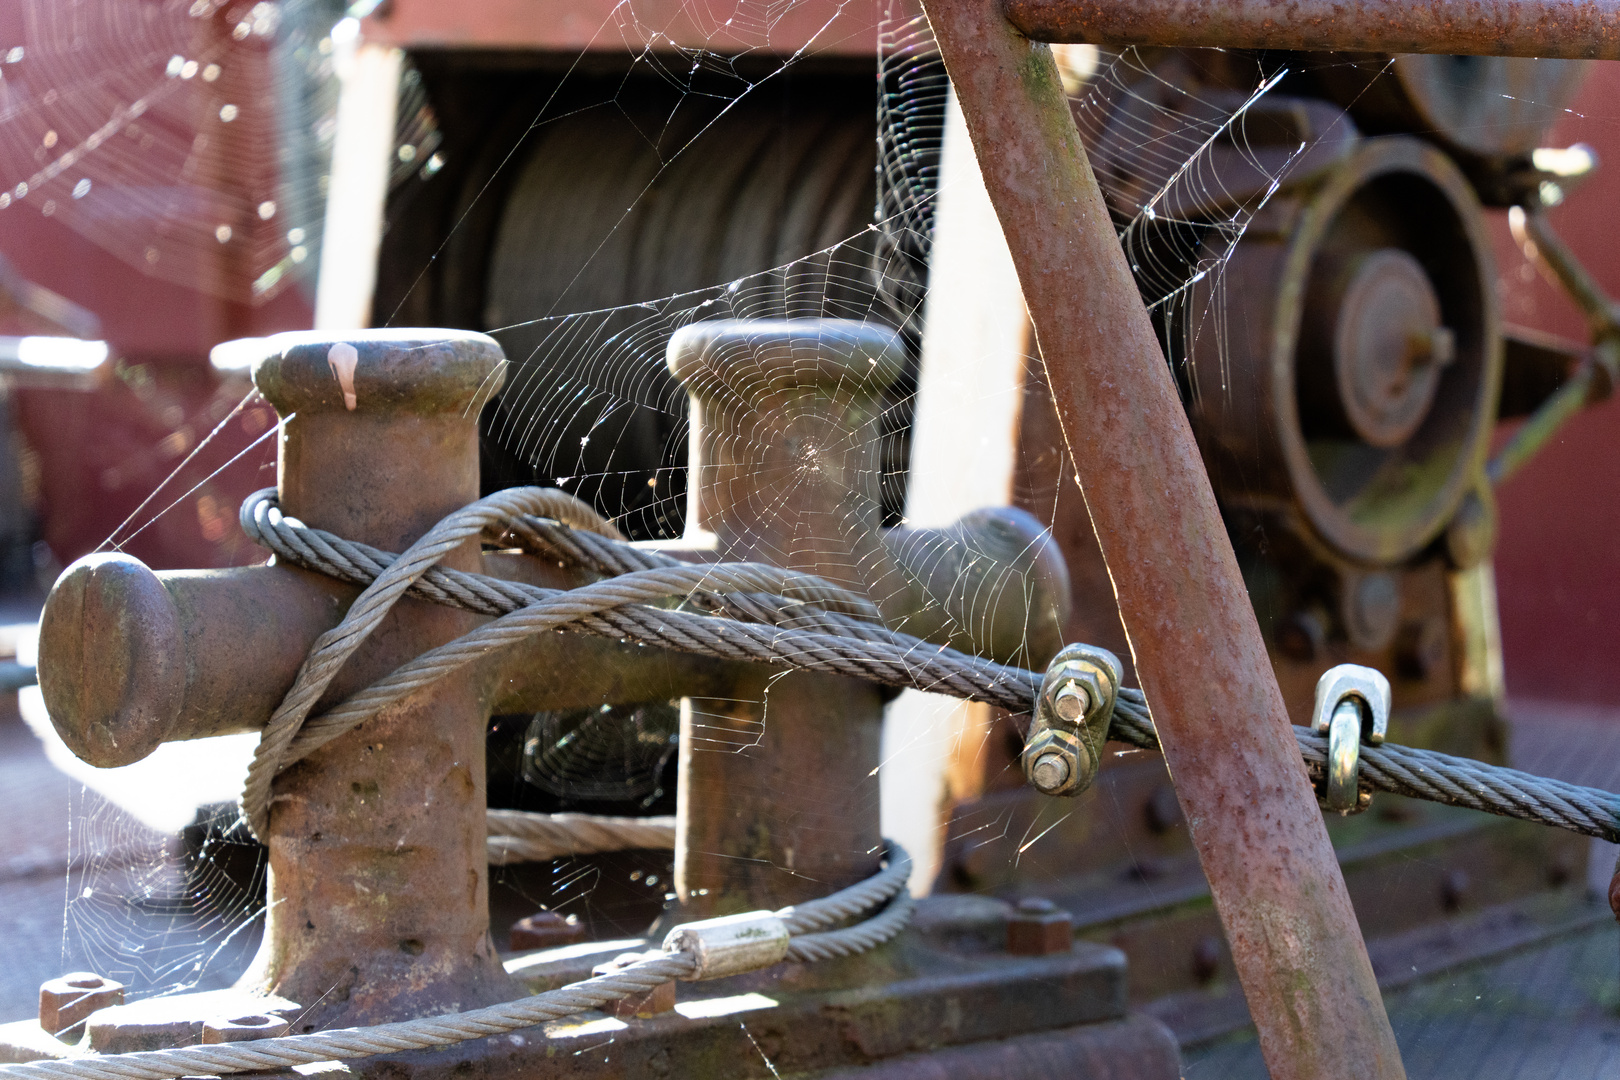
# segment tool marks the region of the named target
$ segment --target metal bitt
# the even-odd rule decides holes
[[[489,712],[581,707],[612,700],[658,700],[730,686],[734,666],[577,635],[548,635],[444,680],[302,760],[276,780],[268,834],[269,897],[263,946],[240,986],[302,1003],[300,1030],[370,1024],[486,1005],[519,995],[504,972],[488,933],[484,732]],[[155,574],[133,558],[97,555],[74,564],[55,586],[42,615],[40,685],[53,722],[69,747],[93,765],[114,766],[141,758],[164,741],[263,728],[317,636],[334,626],[357,591],[315,574],[279,566]],[[472,332],[374,330],[342,341],[309,333],[272,337],[253,373],[258,387],[286,420],[279,448],[279,494],[285,511],[316,527],[399,552],[442,517],[478,497],[477,407],[500,386],[503,360],[495,341]],[[405,598],[339,674],[328,700],[338,700],[484,621],[468,612]],[[561,587],[575,582],[536,559],[481,554],[475,538],[444,561],[450,566]]]
[[[1089,43],[1112,46],[1145,45],[1181,47],[1458,54],[1579,59],[1620,59],[1620,5],[1613,0],[1438,0],[1416,5],[1403,0],[1243,0],[1220,3],[1202,0],[1006,0],[1005,16],[1020,33],[1036,41]]]
[[[815,573],[872,596],[891,627],[1007,660],[1057,648],[1068,582],[1055,546],[1035,519],[1017,510],[978,511],[948,530],[881,529],[879,424],[883,393],[901,372],[905,346],[888,327],[837,320],[694,323],[673,335],[668,366],[692,396],[689,543],[727,560],[755,560]],[[675,868],[680,920],[783,907],[859,881],[875,871],[881,849],[876,808],[883,696],[873,685],[837,676],[759,671],[744,678],[724,697],[690,697],[682,706]],[[941,570],[966,574],[941,582]]]
[[[1113,652],[1087,645],[1069,645],[1058,653],[1046,670],[1020,760],[1028,781],[1045,795],[1075,796],[1086,790],[1097,776],[1122,674],[1122,665]]]
[[[1328,764],[1321,801],[1324,808],[1344,814],[1363,811],[1370,804],[1371,792],[1360,792],[1358,783],[1359,749],[1362,740],[1377,746],[1385,740],[1391,708],[1391,689],[1387,678],[1376,669],[1354,664],[1342,664],[1329,669],[1320,678],[1317,684],[1312,726],[1317,733],[1329,735]]]
[[[687,699],[678,836],[687,899],[695,906],[773,910],[865,878],[878,863],[875,775],[882,696],[866,683],[723,661],[581,634],[546,634],[490,655],[312,753],[276,779],[267,833],[271,872],[264,946],[239,989],[275,996],[295,1010],[297,1030],[366,1025],[476,1007],[520,995],[499,964],[488,930],[484,733],[489,715]],[[684,337],[677,370],[695,388],[695,519],[715,530],[725,557],[753,555],[873,590],[889,622],[937,641],[963,641],[1005,662],[1023,649],[1056,651],[1067,589],[1061,558],[1035,519],[1016,511],[981,511],[948,530],[883,533],[878,525],[875,391],[898,371],[899,338],[877,327],[797,324],[708,324]],[[155,573],[127,556],[91,556],[68,569],[49,596],[40,627],[40,686],[56,729],[86,762],[108,768],[140,759],[164,742],[263,729],[317,638],[338,623],[356,589],[289,566]],[[456,330],[368,331],[343,339],[296,333],[268,339],[254,381],[284,418],[279,459],[280,505],[307,524],[396,552],[478,495],[478,406],[500,387],[504,361],[493,339]],[[337,701],[482,622],[482,616],[405,598],[347,663],[327,695]],[[445,561],[452,567],[559,589],[585,584],[589,576],[517,553],[483,551],[473,538]],[[938,555],[965,544],[979,560],[948,597],[929,592]],[[200,1002],[185,1029],[217,1016],[217,1005]],[[700,561],[716,557],[713,542],[683,554]]]
[[[1087,159],[1052,54],[1011,25],[997,0],[927,0],[925,5],[1018,272],[1065,437],[1113,583],[1135,662],[1234,960],[1272,1077],[1399,1077],[1404,1071],[1337,861],[1300,759],[1286,710],[1211,488],[1170,373]],[[1232,14],[1232,8],[1175,8],[1179,16],[1197,26],[1196,9]],[[1024,30],[1057,35],[1058,28],[1026,24]],[[1122,3],[1115,14],[1142,10]]]

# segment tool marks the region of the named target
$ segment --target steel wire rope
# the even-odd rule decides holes
[[[886,629],[877,623],[763,594],[697,596],[693,602],[734,617],[650,607],[634,602],[594,611],[560,626],[613,638],[627,638],[699,654],[824,671],[987,702],[1023,715],[1029,713],[1041,681],[1040,673],[1002,665]],[[1620,798],[1611,793],[1423,749],[1387,744],[1361,747],[1359,783],[1364,790],[1381,790],[1549,825],[1620,843]],[[401,557],[349,542],[273,512],[274,492],[260,492],[243,504],[243,522],[251,537],[290,561],[356,583],[379,580]],[[597,531],[585,531],[543,512],[529,512],[506,521],[506,532],[534,551],[603,573],[626,575],[680,563],[672,557],[633,547]],[[427,599],[496,615],[547,602],[558,592],[436,567],[421,573],[409,587]],[[1138,747],[1157,750],[1160,745],[1142,692],[1124,687],[1119,692],[1109,737]],[[1306,769],[1319,779],[1326,759],[1326,738],[1296,725],[1295,734]],[[726,564],[703,564],[707,573]]]
[[[448,516],[400,557],[346,541],[275,513],[273,492],[259,492],[244,503],[241,519],[250,536],[290,562],[366,586],[341,625],[321,637],[263,739],[275,748],[254,761],[266,790],[280,760],[309,729],[306,714],[339,666],[405,592],[499,617],[488,628],[515,614],[544,623],[572,611],[564,625],[613,636],[638,633],[685,651],[842,671],[852,649],[881,656],[874,664],[853,663],[869,679],[922,689],[966,688],[964,695],[1028,712],[1042,677],[920,641],[851,615],[763,591],[732,595],[726,588],[757,589],[774,581],[856,610],[861,606],[837,587],[813,578],[743,564],[690,565],[618,542],[606,524],[564,493],[512,488]],[[637,960],[610,974],[491,1008],[382,1025],[219,1045],[0,1065],[0,1077],[70,1080],[165,1080],[184,1075],[256,1071],[444,1045],[530,1027],[638,994],[697,970],[691,954],[674,952]],[[1545,823],[1620,842],[1620,796],[1498,766],[1386,743],[1361,748],[1360,786]],[[856,954],[892,939],[910,919],[909,857],[892,843],[887,866],[871,878],[836,894],[776,912],[791,934],[786,959],[804,962]],[[545,590],[432,565],[458,543],[497,526],[539,551],[615,577],[574,590]],[[512,844],[541,838],[547,817],[566,843],[588,843],[587,831],[620,819],[491,811],[491,850],[510,829]],[[1140,747],[1158,749],[1157,736],[1142,692],[1127,688],[1118,693],[1109,737]],[[761,623],[645,606],[640,599],[679,596],[716,610],[767,620]],[[1320,780],[1327,758],[1326,737],[1294,728],[1306,770]],[[400,688],[443,661],[454,641],[385,677]],[[664,836],[665,822],[641,818],[641,842]],[[881,905],[883,910],[848,927],[824,929]],[[364,691],[314,721],[319,725],[368,693]],[[783,625],[805,619],[815,630]],[[748,650],[775,641],[762,656]],[[330,723],[305,740],[325,737]],[[674,620],[676,634],[657,619]]]
[[[682,950],[644,956],[613,972],[522,999],[481,1009],[360,1028],[349,1028],[239,1042],[100,1056],[87,1055],[17,1064],[0,1064],[0,1076],[22,1080],[170,1080],[177,1077],[267,1071],[324,1061],[343,1060],[448,1045],[536,1026],[650,991],[667,982],[692,976],[699,970],[695,956]],[[789,934],[785,961],[808,962],[860,954],[893,939],[909,921],[915,905],[905,885],[912,868],[910,857],[900,845],[888,841],[885,867],[866,880],[827,896],[775,912]],[[851,926],[825,929],[883,905],[882,911]]]

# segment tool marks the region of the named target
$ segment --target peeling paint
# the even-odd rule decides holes
[[[359,357],[358,351],[352,344],[345,342],[336,342],[329,348],[327,356],[329,365],[342,390],[346,408],[353,412],[357,406],[357,396],[354,379]]]

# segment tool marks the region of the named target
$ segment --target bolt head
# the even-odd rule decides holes
[[[1113,674],[1104,671],[1090,660],[1070,658],[1048,668],[1042,691],[1041,705],[1052,723],[1075,727],[1081,726],[1104,706],[1113,692]]]
[[[1066,722],[1079,724],[1091,709],[1091,697],[1086,688],[1077,681],[1072,679],[1061,683],[1053,699],[1054,712]]]
[[[1031,780],[1038,789],[1046,793],[1054,793],[1062,789],[1068,781],[1071,771],[1068,763],[1060,753],[1050,751],[1039,756],[1031,769]]]
[[[1007,921],[1007,951],[1015,955],[1042,956],[1068,952],[1073,946],[1072,916],[1044,899],[1031,898],[1022,901]]]

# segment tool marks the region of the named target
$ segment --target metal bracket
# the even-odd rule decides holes
[[[1381,744],[1386,737],[1391,704],[1390,686],[1386,676],[1372,668],[1350,663],[1332,667],[1320,677],[1316,688],[1312,730],[1329,736],[1327,771],[1319,797],[1322,807],[1346,815],[1363,811],[1370,803],[1371,793],[1361,791],[1358,782],[1360,745],[1363,740],[1374,745]]]
[[[1047,795],[1075,796],[1087,789],[1096,777],[1123,672],[1119,659],[1107,650],[1079,643],[1064,647],[1048,665],[1039,691],[1021,759],[1026,779],[1038,790]]]

